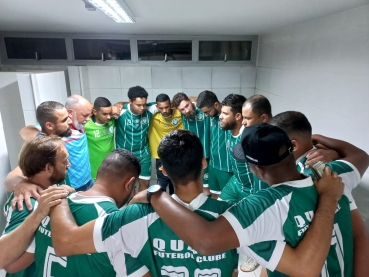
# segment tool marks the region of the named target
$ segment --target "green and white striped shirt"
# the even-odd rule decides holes
[[[178,238],[168,226],[162,221],[154,210],[150,204],[134,204],[116,213],[111,214],[104,218],[97,219],[94,229],[94,239],[95,247],[98,252],[107,252],[113,255],[118,251],[122,251],[135,257],[148,267],[152,276],[184,276],[188,277],[209,276],[219,277],[224,276],[231,276],[233,271],[237,266],[238,258],[238,254],[233,250],[209,256],[204,256],[199,254],[193,249]],[[226,211],[230,206],[227,202],[223,202],[212,199],[202,193],[189,204],[184,203],[175,195],[172,197],[178,202],[189,209],[209,220],[213,220]],[[124,258],[118,265],[124,267]],[[116,269],[118,277],[120,271]]]

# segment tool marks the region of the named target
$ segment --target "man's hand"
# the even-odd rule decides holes
[[[319,197],[325,196],[337,202],[342,196],[344,189],[344,185],[342,181],[341,177],[338,176],[336,172],[332,172],[330,168],[331,167],[326,166],[324,170],[324,173],[321,179],[317,180],[316,178],[314,181]]]
[[[40,193],[41,194],[39,199],[37,207],[35,211],[39,216],[40,214],[40,218],[44,218],[49,214],[50,210],[50,208],[60,203],[62,199],[68,196],[68,190],[62,187],[58,187],[54,185],[48,188]]]
[[[129,203],[129,205],[136,203],[148,203],[147,198],[147,189],[142,191],[141,191],[136,194],[131,200]]]
[[[309,151],[309,152],[307,156],[306,166],[309,167],[309,166],[314,164],[319,161],[325,163],[327,163],[336,160],[340,158],[340,156],[337,151],[333,150],[323,149],[316,149]]]
[[[17,207],[19,211],[23,211],[23,201],[25,201],[26,206],[28,210],[32,210],[32,205],[30,199],[33,198],[37,200],[38,200],[40,196],[40,192],[44,189],[30,182],[26,179],[23,179],[15,188],[13,201],[12,199],[11,204],[13,210]]]
[[[118,119],[120,115],[122,108],[123,108],[123,104],[120,102],[117,103],[113,105],[112,106],[112,111],[111,115],[113,118]]]
[[[67,185],[62,185],[58,187],[63,188],[69,193],[69,194],[74,193],[77,191],[73,188]]]

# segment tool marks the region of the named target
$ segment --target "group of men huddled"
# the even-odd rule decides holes
[[[245,264],[246,270],[253,270],[258,264],[267,269],[268,276],[369,276],[369,243],[368,234],[351,193],[369,166],[369,157],[364,151],[344,141],[312,134],[312,128],[307,118],[300,112],[288,111],[272,116],[270,103],[263,95],[255,95],[247,99],[243,95],[229,94],[221,103],[212,91],[202,91],[196,99],[178,92],[172,100],[165,94],[158,95],[155,103],[147,103],[148,94],[144,88],[138,86],[128,89],[129,103],[120,102],[114,105],[105,97],[98,97],[92,106],[84,97],[74,95],[68,98],[65,105],[50,100],[39,105],[36,114],[40,127],[27,126],[20,132],[26,141],[20,153],[18,167],[6,177],[6,188],[12,193],[4,208],[7,224],[0,240],[0,268],[5,268],[8,276],[160,276],[211,277],[232,276],[238,265],[238,253],[250,257]],[[151,175],[151,158],[155,158],[158,184],[148,187]],[[317,175],[314,166],[320,161],[326,165],[321,176]],[[139,192],[132,198],[137,180],[139,184]],[[28,208],[23,208],[23,200]]]

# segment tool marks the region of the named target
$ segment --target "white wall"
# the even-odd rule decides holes
[[[68,67],[71,92],[73,94],[83,94],[93,102],[97,96],[104,96],[114,103],[120,101],[128,101],[127,93],[129,88],[133,86],[139,85],[145,88],[149,94],[149,101],[155,101],[156,96],[161,93],[167,94],[171,97],[178,92],[183,92],[192,96],[196,96],[202,91],[207,89],[215,92],[218,96],[221,102],[227,94],[233,93],[240,93],[246,96],[250,96],[254,94],[256,71],[255,67],[243,67],[239,66],[229,67],[129,67],[107,66],[83,66],[79,67]]]
[[[7,145],[5,140],[4,127],[3,128],[1,113],[0,114],[0,182],[1,186],[0,191],[0,206],[2,210],[2,208],[8,197],[7,193],[3,184],[4,184],[4,180],[10,170],[10,166],[7,149]],[[5,226],[5,217],[1,215],[0,216],[0,231],[1,233]]]
[[[257,68],[257,80],[255,93],[265,95],[271,102],[273,110],[273,115],[288,110],[295,110],[303,112],[308,118],[312,124],[314,133],[319,133],[348,141],[369,153],[369,145],[368,141],[369,133],[369,5],[361,7],[290,27],[274,33],[260,36],[259,53]],[[367,222],[369,230],[369,178],[365,178],[360,187],[354,192],[360,209]]]
[[[23,143],[19,135],[19,130],[25,126],[25,122],[24,117],[22,104],[20,96],[20,92],[16,73],[4,73],[0,72],[0,109],[7,148],[7,152],[9,155],[10,164],[12,168],[15,168],[17,164],[17,160],[19,151]]]

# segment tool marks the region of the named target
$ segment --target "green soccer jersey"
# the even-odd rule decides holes
[[[177,237],[171,229],[161,220],[150,204],[136,204],[130,206],[119,212],[108,215],[105,219],[101,218],[96,221],[94,231],[94,241],[96,250],[100,252],[109,252],[112,256],[117,251],[123,251],[139,259],[143,264],[147,266],[153,276],[185,276],[189,277],[212,276],[216,277],[225,276],[231,276],[233,271],[237,267],[238,257],[236,250],[233,250],[209,256],[203,256],[199,254]],[[189,204],[183,202],[175,195],[171,196],[177,201],[189,209],[209,220],[213,220],[229,208],[230,204],[212,199],[202,193]],[[123,265],[124,259],[119,263]]]
[[[297,246],[311,223],[318,201],[318,196],[312,180],[309,176],[302,180],[288,182],[272,186],[246,198],[236,204],[223,215],[231,224],[237,235],[241,246],[239,251],[254,258],[257,262],[268,269],[268,276],[286,276],[276,271],[272,272],[279,262],[286,243],[293,247]],[[335,217],[330,250],[320,276],[353,276],[353,238],[350,205],[351,190],[360,182],[360,175],[354,166],[344,161],[336,161],[329,164],[331,168],[339,174],[345,184],[344,194],[338,203]]]
[[[140,115],[136,115],[131,112],[130,108],[130,104],[125,104],[122,109],[120,117],[116,120],[116,147],[126,149],[132,152],[144,150],[146,148],[148,148],[148,137],[149,123],[153,115],[156,111],[156,106],[153,102],[147,105],[147,109]]]
[[[229,154],[226,147],[226,131],[222,130],[220,125],[220,121],[219,116],[210,117],[210,142],[211,140],[210,147],[210,165],[214,168],[219,170],[228,172],[232,172],[232,168],[229,159]]]
[[[205,157],[208,158],[210,157],[210,118],[204,115],[204,113],[198,108],[197,107],[195,116],[193,119],[189,119],[182,115],[182,121],[185,129],[190,131],[197,135],[200,139],[201,143],[202,143]]]
[[[115,149],[114,133],[115,123],[115,119],[111,119],[108,123],[104,124],[99,124],[94,121],[92,117],[85,125],[89,153],[89,157],[91,168],[91,175],[94,180],[96,180],[97,171],[101,164],[103,160],[111,151]]]
[[[31,211],[25,208],[21,211],[13,210],[11,206],[11,202],[14,197],[13,192],[10,197],[4,206],[4,215],[6,215],[6,220],[7,222],[4,230],[2,236],[7,234],[17,228],[30,214],[33,210]],[[33,263],[25,269],[14,274],[6,274],[7,277],[31,277],[35,276],[35,263]],[[34,248],[34,244],[31,244],[27,250],[27,252],[34,253],[35,249]],[[34,210],[37,207],[37,203],[35,199],[31,198],[31,203]]]
[[[232,154],[233,148],[240,142],[242,133],[244,127],[242,126],[237,136],[233,136],[231,131],[227,131],[227,140],[226,145],[229,153],[229,157],[232,168],[233,173],[236,178],[238,182],[242,187],[241,192],[242,190],[242,195],[239,195],[239,200],[251,194],[252,193],[253,175],[250,170],[247,162],[240,162],[235,159]]]
[[[109,256],[105,253],[101,253],[84,255],[78,255],[67,257],[62,257],[56,256],[52,243],[50,227],[50,218],[48,215],[42,222],[36,233],[36,247],[35,254],[36,272],[37,276],[41,276],[45,277],[52,276],[56,277],[75,276],[85,277],[98,276],[117,276],[113,266],[115,258],[125,256],[118,253],[116,257]],[[101,216],[118,211],[114,200],[106,196],[84,196],[78,193],[73,193],[68,198],[68,202],[72,213],[78,225],[80,226]],[[143,266],[131,262],[132,273]],[[139,276],[137,275],[128,275],[121,276]]]

